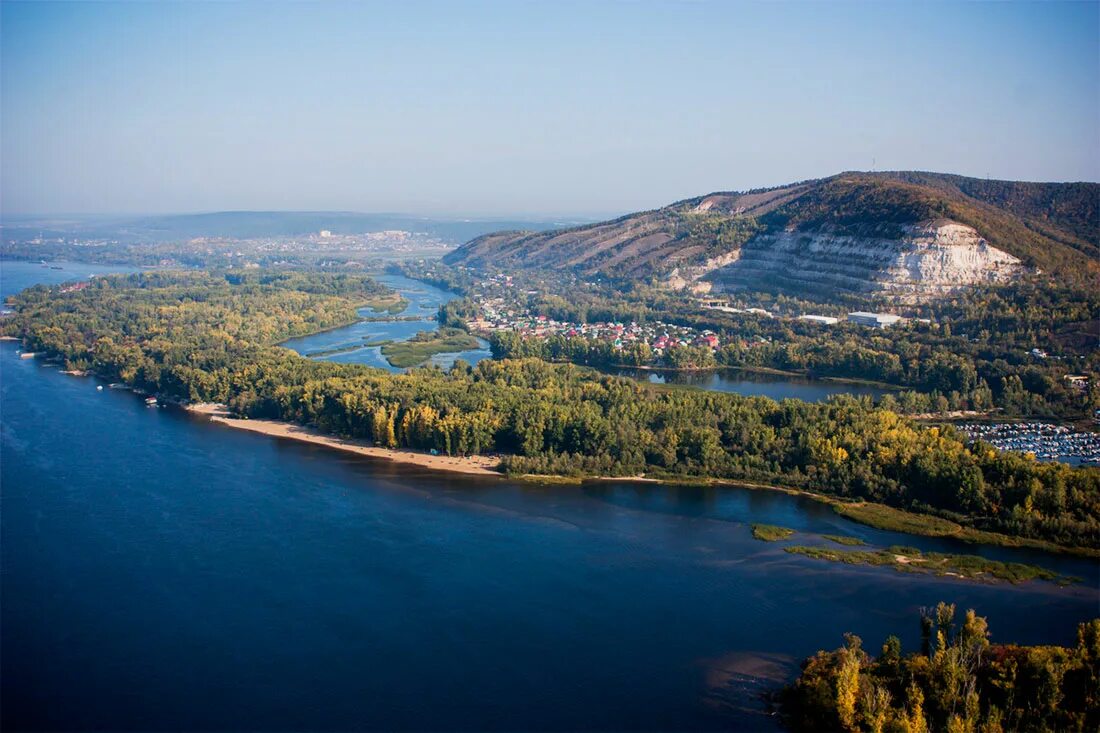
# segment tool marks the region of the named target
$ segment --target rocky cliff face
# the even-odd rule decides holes
[[[764,190],[714,193],[596,224],[549,232],[499,232],[474,239],[445,257],[448,264],[509,269],[557,269],[621,280],[655,280],[675,289],[768,289],[827,298],[857,294],[919,301],[978,284],[1004,283],[1039,269],[1062,282],[1093,284],[1100,275],[1100,184],[1072,184],[999,182],[928,173],[850,173]]]
[[[763,284],[792,293],[836,291],[894,296],[903,300],[921,300],[946,294],[967,286],[1008,282],[1023,273],[1023,267],[1019,259],[990,245],[971,227],[947,219],[902,227],[900,236],[858,236],[819,232],[784,231],[757,236],[743,246],[736,261],[702,275],[719,291],[758,287]]]

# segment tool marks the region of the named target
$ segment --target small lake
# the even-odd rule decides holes
[[[777,400],[791,398],[811,402],[823,401],[832,395],[845,394],[878,398],[892,391],[887,389],[870,385],[809,379],[776,374],[755,373],[736,369],[725,369],[696,372],[678,372],[656,371],[629,368],[611,369],[610,373],[653,383],[689,387],[711,391],[726,392],[749,396],[762,396]]]
[[[348,326],[283,342],[282,346],[292,349],[302,355],[321,360],[360,364],[396,372],[406,370],[391,366],[382,354],[380,346],[363,346],[372,342],[391,341],[404,341],[422,331],[435,331],[439,327],[436,316],[441,305],[460,296],[437,287],[399,275],[387,273],[370,277],[397,290],[410,304],[399,314],[378,313],[369,308],[360,309],[359,314],[364,320]],[[488,343],[479,339],[480,348],[463,352],[437,354],[426,362],[447,369],[459,358],[473,364],[491,356]]]

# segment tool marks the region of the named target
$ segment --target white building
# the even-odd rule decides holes
[[[800,315],[797,320],[810,322],[822,325],[833,325],[838,323],[839,319],[835,317],[831,317],[818,315]]]
[[[864,312],[853,312],[848,314],[848,321],[856,324],[878,328],[884,328],[898,323],[904,320],[902,317],[892,314]]]
[[[332,236],[332,232],[329,230],[321,230],[320,233],[320,237],[323,238],[329,238]]]

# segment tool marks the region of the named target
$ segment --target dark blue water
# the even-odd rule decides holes
[[[380,347],[362,346],[367,343],[386,341],[403,341],[422,331],[433,331],[439,329],[436,317],[440,305],[455,299],[457,295],[429,284],[393,274],[373,276],[379,281],[399,291],[409,303],[405,310],[395,316],[377,313],[368,308],[358,311],[365,320],[348,326],[305,337],[290,340],[281,344],[305,356],[344,363],[356,363],[396,372],[405,370],[391,366],[382,354]],[[491,356],[488,343],[481,340],[478,349],[454,353],[435,354],[427,363],[449,368],[457,358],[472,364]]]
[[[4,728],[135,729],[771,729],[775,725],[759,695],[795,675],[799,658],[836,645],[845,630],[860,633],[874,649],[888,633],[899,633],[909,649],[918,644],[917,608],[947,599],[987,615],[997,641],[1072,643],[1075,623],[1098,614],[1097,566],[1095,562],[886,533],[846,521],[818,503],[771,492],[606,482],[568,488],[436,474],[232,430],[176,410],[147,408],[139,398],[16,356],[17,343],[0,345],[0,714]],[[795,528],[795,542],[819,543],[824,533],[853,535],[877,546],[899,543],[1035,562],[1088,579],[1079,587],[985,585],[813,561],[751,539],[749,524],[760,521]],[[1,263],[0,295],[37,282],[80,278],[104,269],[78,265],[71,273],[20,263]]]
[[[623,367],[612,372],[619,375],[647,381],[654,384],[665,384],[691,387],[711,391],[728,392],[749,396],[762,396],[777,400],[789,398],[812,402],[822,401],[835,394],[866,395],[875,398],[888,394],[890,390],[870,385],[807,379],[776,374],[756,373],[733,369],[697,372],[657,372]]]
[[[839,518],[820,504],[778,493],[615,484],[562,487],[458,477],[395,466],[217,426],[178,410],[146,408],[139,398],[16,356],[14,344],[0,344],[0,453],[2,573],[2,715],[7,728],[214,729],[769,729],[774,723],[757,696],[795,673],[797,661],[854,630],[874,649],[888,633],[899,633],[910,650],[918,643],[917,608],[944,599],[980,609],[999,641],[1072,643],[1076,623],[1098,613],[1095,563],[1040,557],[1063,570],[1084,570],[1090,584],[1067,590],[1045,583],[997,586],[900,574],[888,569],[839,566],[798,557],[751,538],[749,522],[763,521],[797,528],[799,541],[817,542],[819,533],[844,533],[884,542],[894,538]],[[905,537],[906,543],[931,548],[939,542]]]

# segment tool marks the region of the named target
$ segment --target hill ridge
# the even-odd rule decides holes
[[[748,287],[753,277],[778,290],[839,289],[851,292],[901,291],[914,298],[930,297],[980,282],[1000,282],[1043,272],[1074,282],[1094,279],[1100,271],[1100,183],[1037,183],[991,180],[922,171],[853,172],[766,188],[708,193],[603,222],[541,232],[518,231],[494,232],[471,240],[444,258],[449,264],[568,270],[620,279],[654,278],[673,287],[690,285],[698,289]],[[929,222],[940,222],[943,236],[921,233]],[[797,279],[785,274],[798,270]],[[841,278],[836,269],[848,269]]]

